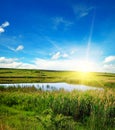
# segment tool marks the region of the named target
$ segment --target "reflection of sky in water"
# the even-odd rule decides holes
[[[65,83],[18,83],[14,84],[0,84],[0,86],[6,86],[4,87],[13,86],[19,87],[17,86],[24,87],[29,86],[27,87],[33,86],[39,89],[39,88],[45,90],[56,90],[63,89],[68,91],[77,90],[83,90],[81,91],[90,90],[103,90],[103,88],[99,88],[83,85],[76,85]]]

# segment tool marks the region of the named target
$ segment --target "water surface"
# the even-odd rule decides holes
[[[54,90],[58,90],[63,89],[67,91],[78,90],[84,91],[89,90],[103,90],[103,88],[93,87],[85,85],[77,85],[79,84],[75,85],[66,83],[17,83],[13,84],[0,84],[0,86],[4,86],[7,87],[12,86],[19,87],[17,86],[24,87],[32,87],[33,86],[39,89],[46,90],[51,90],[49,91]]]

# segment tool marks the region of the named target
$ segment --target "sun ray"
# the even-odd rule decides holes
[[[88,40],[87,48],[86,53],[86,59],[88,60],[89,59],[89,55],[91,43],[93,31],[94,27],[95,15],[95,9],[94,12],[92,19],[91,25],[90,32]]]

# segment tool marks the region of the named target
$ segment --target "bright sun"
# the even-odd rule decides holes
[[[95,69],[93,63],[89,61],[81,61],[79,65],[79,71],[87,73],[87,72],[91,72],[92,71]]]

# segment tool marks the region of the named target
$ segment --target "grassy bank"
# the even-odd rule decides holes
[[[42,70],[10,69],[0,69],[0,83],[14,83],[49,82],[65,82],[75,84],[82,84],[100,87],[104,87],[104,91],[93,90],[91,91],[76,91],[68,92],[63,90],[45,91],[39,90],[34,87],[25,87],[21,88],[20,86],[16,87],[9,87],[5,88],[4,86],[0,86],[0,129],[3,130],[61,130],[114,130],[115,126],[115,74],[107,73],[84,73],[69,71],[50,71]]]
[[[1,103],[0,112],[0,129],[11,130],[49,130],[47,129],[54,130],[104,130],[114,130],[115,126],[115,92],[111,90],[103,91],[91,91],[81,92],[79,91],[67,92],[63,90],[57,91],[51,91],[53,92],[37,90],[36,88],[32,87],[28,87],[24,88],[18,87],[19,88],[11,87],[7,88],[1,87],[0,90],[0,105]]]
[[[87,73],[89,74],[83,73],[72,71],[55,71],[39,70],[35,70],[17,69],[2,69],[1,67],[0,72],[0,83],[21,83],[40,82],[66,82],[74,84],[83,84],[92,86],[108,88],[115,88],[115,74],[107,73]]]

